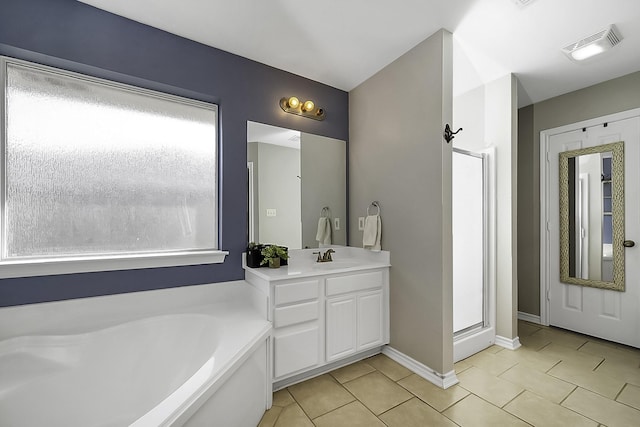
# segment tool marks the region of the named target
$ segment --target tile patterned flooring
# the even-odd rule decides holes
[[[512,351],[493,346],[454,365],[460,383],[444,391],[383,355],[377,355],[274,393],[273,407],[263,415],[259,427],[333,427],[490,426],[625,426],[640,426],[640,350],[582,335],[520,321],[519,332],[522,348]]]

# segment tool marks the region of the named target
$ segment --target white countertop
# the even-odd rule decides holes
[[[386,251],[373,252],[362,248],[339,246],[335,245],[321,248],[289,250],[288,265],[277,268],[270,268],[266,267],[256,268],[247,267],[243,262],[243,268],[249,272],[268,281],[295,278],[310,277],[331,274],[343,273],[380,268],[390,267],[390,253]],[[312,253],[322,251],[323,253],[330,247],[336,252],[332,254],[333,262],[316,263],[317,255]]]

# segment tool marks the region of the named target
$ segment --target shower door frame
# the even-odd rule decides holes
[[[496,202],[495,197],[496,191],[495,148],[491,147],[481,151],[470,151],[454,147],[453,151],[459,154],[468,155],[482,159],[483,189],[483,290],[483,320],[475,325],[454,333],[454,362],[464,359],[494,344],[496,335],[496,270],[495,266],[496,240],[495,234],[496,230]]]

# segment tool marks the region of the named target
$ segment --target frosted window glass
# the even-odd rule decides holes
[[[6,71],[6,136],[3,162],[4,172],[3,259],[40,258],[113,254],[169,252],[216,249],[216,171],[217,107],[94,80],[8,63]]]

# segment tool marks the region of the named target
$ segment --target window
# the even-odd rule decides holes
[[[2,201],[0,277],[7,277],[222,262],[226,253],[217,249],[217,106],[14,60],[3,58],[1,62],[3,90],[2,185]]]

